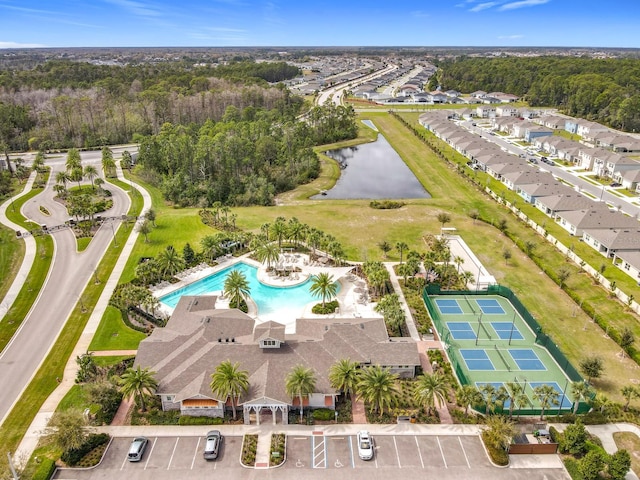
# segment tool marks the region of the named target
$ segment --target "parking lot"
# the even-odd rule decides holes
[[[61,469],[52,477],[59,480],[99,480],[128,478],[138,480],[202,479],[214,477],[223,480],[234,480],[238,478],[252,478],[258,475],[262,478],[292,480],[315,478],[319,475],[341,475],[343,480],[388,478],[392,469],[401,473],[403,480],[424,479],[426,475],[438,476],[439,480],[470,478],[477,480],[518,479],[527,480],[531,478],[567,479],[566,473],[562,469],[518,468],[495,468],[488,460],[479,437],[470,435],[373,435],[375,455],[371,461],[359,459],[355,435],[325,435],[321,433],[304,432],[299,435],[293,434],[287,436],[287,460],[281,467],[264,470],[255,470],[242,467],[239,462],[242,444],[242,436],[225,435],[218,460],[208,462],[203,459],[204,437],[189,436],[171,437],[151,437],[141,461],[133,463],[126,460],[132,437],[117,437],[112,440],[100,465],[90,469]]]

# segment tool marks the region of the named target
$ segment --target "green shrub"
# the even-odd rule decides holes
[[[86,455],[97,447],[106,443],[110,440],[110,436],[104,432],[100,434],[90,434],[83,445],[76,449],[71,449],[63,453],[61,457],[61,460],[70,466],[75,466],[79,464]]]
[[[219,417],[206,417],[184,416],[180,416],[179,421],[178,420],[179,425],[220,425],[224,423],[224,419]]]
[[[32,480],[49,480],[52,476],[55,471],[56,467],[54,460],[44,457],[41,461],[34,473]]]
[[[320,408],[318,409],[313,410],[312,414],[314,419],[320,421],[325,421],[334,420],[335,416],[335,411],[327,408]]]
[[[378,209],[398,209],[404,206],[406,204],[400,201],[386,200],[379,201],[377,200],[372,200],[369,205],[371,208]]]
[[[501,466],[506,466],[509,462],[509,458],[508,453],[505,449],[497,448],[487,439],[487,432],[485,429],[482,433],[482,438],[491,459],[494,464]]]
[[[574,480],[582,480],[583,477],[578,468],[579,462],[575,459],[571,457],[564,458],[564,464],[566,469],[570,476]]]
[[[335,301],[327,302],[323,307],[322,303],[314,305],[312,309],[312,313],[325,315],[334,313],[339,306],[338,300],[333,300]]]

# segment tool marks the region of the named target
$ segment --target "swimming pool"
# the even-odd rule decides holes
[[[171,293],[159,298],[159,302],[174,309],[182,295],[203,295],[223,290],[226,277],[233,270],[237,270],[245,275],[249,284],[251,299],[256,303],[258,310],[258,317],[262,320],[273,320],[282,323],[291,323],[302,314],[305,306],[311,302],[320,302],[319,298],[313,296],[309,291],[311,284],[310,280],[294,286],[284,287],[274,287],[263,284],[257,279],[257,268],[242,261],[202,279],[185,286]],[[341,286],[338,282],[338,291]]]

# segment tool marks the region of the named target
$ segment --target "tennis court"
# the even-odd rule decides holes
[[[459,315],[463,314],[463,310],[455,299],[438,299],[435,301],[438,308],[442,314],[453,315]]]
[[[501,315],[507,314],[503,308],[500,304],[496,299],[476,299],[476,302],[480,308],[483,314],[494,315],[496,314]]]
[[[451,333],[451,335],[454,339],[461,340],[467,340],[476,338],[476,333],[469,322],[447,322],[447,327]]]
[[[532,382],[528,383],[526,379],[521,379],[515,378],[512,382],[508,383],[500,382],[475,382],[476,388],[482,392],[486,385],[491,385],[495,390],[496,394],[501,391],[511,394],[510,389],[510,385],[519,385],[525,395],[530,407],[539,402],[535,398],[534,389],[546,385],[551,386],[557,393],[557,399],[558,405],[552,405],[556,408],[571,409],[573,405],[571,401],[568,397],[568,393],[563,390],[557,382]],[[511,403],[510,399],[506,399],[503,404],[503,408],[509,410]]]
[[[540,359],[534,351],[530,349],[508,349],[509,353],[518,366],[519,369],[524,371],[541,370],[546,370],[544,363]]]
[[[504,340],[523,340],[524,336],[522,334],[515,325],[515,322],[491,322],[492,327],[496,333],[499,339]]]
[[[434,324],[457,376],[461,384],[479,385],[490,384],[496,388],[516,382],[523,386],[530,402],[529,406],[520,406],[516,413],[524,415],[539,415],[541,407],[534,394],[534,389],[541,385],[551,385],[558,395],[555,401],[560,404],[553,407],[566,411],[572,409],[573,401],[569,388],[572,381],[581,381],[582,378],[556,348],[553,354],[538,341],[543,335],[539,330],[539,326],[513,293],[502,286],[497,291],[505,291],[505,295],[486,292],[476,294],[470,291],[458,292],[426,292],[424,299]],[[581,412],[589,407],[585,404],[580,407]],[[503,408],[509,408],[508,402]]]
[[[489,358],[485,350],[465,349],[460,349],[460,354],[464,360],[469,370],[488,370],[492,371],[495,370],[494,366],[492,362]]]

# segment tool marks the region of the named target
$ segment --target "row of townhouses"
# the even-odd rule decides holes
[[[472,167],[484,171],[514,191],[525,201],[533,205],[553,219],[572,235],[576,236],[607,258],[611,258],[616,266],[633,278],[640,281],[640,223],[635,219],[618,211],[614,211],[605,203],[592,200],[554,177],[551,173],[539,170],[524,158],[506,152],[495,144],[470,132],[452,121],[453,113],[439,111],[422,114],[419,123],[468,159]],[[610,171],[612,178],[627,178],[625,171],[621,169],[622,161],[614,165],[609,163],[614,157],[607,157],[603,167]],[[540,147],[548,151],[543,139],[551,144],[564,138],[547,135],[534,139],[540,141]],[[540,128],[547,128],[538,123],[527,127],[535,131]],[[575,141],[585,152],[593,149]],[[593,159],[593,166],[597,165],[598,157]],[[609,150],[604,150],[611,154],[618,155]],[[640,165],[636,161],[636,168],[640,169]]]

